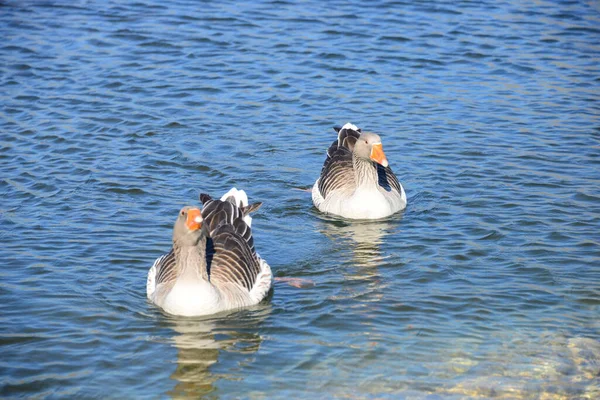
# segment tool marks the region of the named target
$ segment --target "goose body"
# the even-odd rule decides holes
[[[251,218],[248,214],[260,207],[261,203],[249,205],[246,193],[233,188],[219,200],[214,200],[208,195],[201,195],[201,199],[204,204],[202,211],[196,208],[183,207],[175,223],[173,237],[173,247],[169,253],[158,258],[149,270],[147,282],[147,298],[170,314],[188,316],[207,315],[257,304],[266,297],[272,285],[272,275],[269,265],[255,252],[251,229]]]
[[[407,201],[404,189],[389,166],[378,135],[371,133],[363,133],[354,125],[348,123],[338,130],[338,138],[328,149],[327,156],[320,175],[313,186],[312,193],[312,199],[316,208],[323,212],[340,216],[351,219],[377,219],[386,217],[404,209]]]

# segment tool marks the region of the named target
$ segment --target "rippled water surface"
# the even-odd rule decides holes
[[[111,398],[320,398],[460,399],[465,398],[600,399],[600,7],[598,1],[378,2],[263,1],[202,3],[193,1],[7,1],[0,2],[0,191],[2,195],[0,227],[0,397]],[[248,310],[202,319],[168,317],[145,300],[146,274],[154,259],[170,249],[172,224],[181,205],[197,203],[200,190],[218,197],[232,186],[245,189],[252,200],[265,202],[254,218],[255,245],[277,276],[311,279],[316,286],[299,289],[277,281],[271,301]],[[383,221],[365,223],[326,218],[313,209],[308,189],[319,174],[326,148],[336,135],[331,128],[349,121],[381,135],[389,162],[405,187],[409,202],[406,211]]]

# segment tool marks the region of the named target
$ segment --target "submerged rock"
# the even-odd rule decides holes
[[[570,350],[572,357],[572,359],[577,368],[577,374],[581,376],[584,379],[600,379],[600,342],[589,338],[573,338],[568,340],[568,344],[567,345]]]
[[[576,337],[572,338],[546,336],[538,343],[533,344],[531,340],[519,341],[518,346],[510,349],[510,353],[497,353],[489,354],[485,361],[468,369],[470,362],[463,363],[460,358],[449,359],[448,363],[455,372],[463,374],[455,385],[437,390],[436,394],[453,398],[490,399],[498,399],[591,400],[600,399],[600,341],[589,338]]]

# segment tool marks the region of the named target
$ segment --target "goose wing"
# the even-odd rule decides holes
[[[379,164],[374,163],[377,169],[378,175],[378,184],[385,190],[389,192],[394,191],[401,193],[401,185],[398,179],[389,166],[388,167],[384,167]]]
[[[250,292],[254,286],[261,271],[261,264],[257,255],[249,245],[245,237],[241,235],[237,229],[241,224],[245,224],[242,219],[238,219],[234,225],[226,224],[219,225],[214,231],[211,238],[212,244],[212,249],[207,255],[211,257],[210,278],[211,283],[217,286],[228,283],[233,283]]]
[[[209,233],[209,238],[207,242],[207,257],[210,281],[216,286],[233,283],[251,293],[257,281],[262,281],[264,273],[263,263],[255,251],[251,228],[246,222],[245,218],[247,214],[257,209],[261,203],[257,203],[246,206],[242,200],[239,205],[235,204],[236,200],[234,197],[227,197],[224,201],[211,199],[208,195],[200,195],[204,204],[202,212],[205,225]]]
[[[250,248],[254,253],[254,244],[250,226],[246,223],[247,215],[260,207],[263,203],[256,203],[249,205],[244,205],[243,202],[239,205],[235,204],[236,200],[232,197],[227,197],[226,201],[215,200],[203,193],[200,197],[203,203],[202,216],[206,227],[209,233],[209,238],[214,238],[216,233],[216,229],[222,225],[231,225],[236,233],[243,238]]]
[[[155,261],[152,267],[150,268],[147,279],[147,297],[151,298],[159,284],[167,284],[175,281],[178,274],[178,270],[175,258],[174,251],[172,250],[168,253],[163,255],[157,259]]]
[[[338,133],[338,139],[333,142],[327,151],[327,156],[322,169],[318,187],[322,197],[325,198],[330,191],[345,187],[354,187],[355,184],[352,157],[352,153],[355,144],[360,134],[360,130],[354,126],[350,127],[347,123],[343,128],[334,128]]]

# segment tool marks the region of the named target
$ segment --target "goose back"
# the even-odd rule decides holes
[[[353,189],[355,184],[352,156],[352,152],[357,141],[360,135],[360,131],[349,128],[336,128],[335,129],[338,133],[338,138],[330,146],[327,151],[327,156],[321,171],[321,177],[318,187],[320,193],[323,198],[326,198],[327,194],[334,190],[348,187],[351,184]]]
[[[261,270],[260,262],[254,248],[254,243],[250,226],[245,222],[244,217],[250,212],[257,208],[256,204],[248,206],[236,205],[234,198],[228,197],[225,201],[215,200],[206,195],[200,195],[204,205],[202,211],[205,227],[208,233],[207,248],[207,266],[211,283],[217,286],[221,284],[232,283],[250,291],[256,282],[256,278]]]

